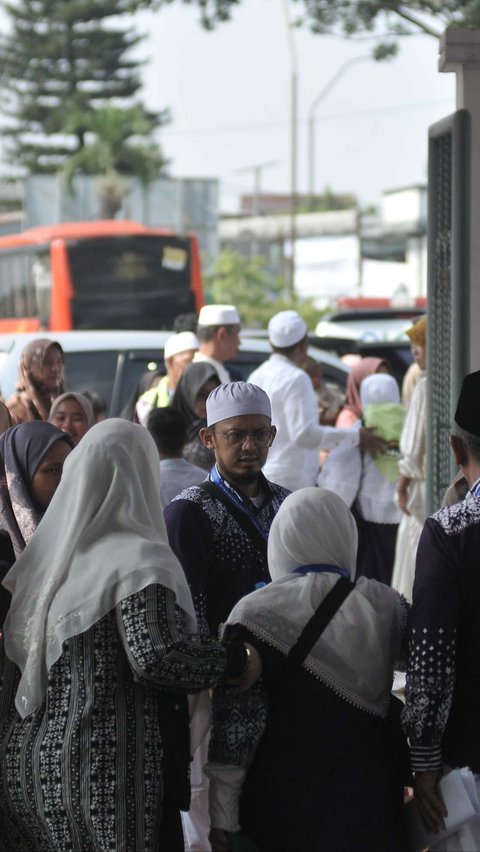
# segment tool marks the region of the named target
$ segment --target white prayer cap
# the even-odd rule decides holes
[[[269,338],[273,346],[280,348],[287,348],[293,346],[301,341],[307,335],[307,326],[305,322],[297,312],[293,310],[285,310],[278,313],[272,317],[268,325]]]
[[[209,395],[206,402],[207,420],[208,427],[228,418],[243,415],[261,414],[271,419],[271,404],[268,396],[261,388],[254,384],[241,381],[220,384]]]
[[[375,373],[362,380],[360,387],[360,396],[362,409],[365,409],[368,405],[375,404],[393,403],[398,404],[400,401],[400,395],[398,383],[393,376],[383,373]]]
[[[199,346],[199,342],[197,337],[193,332],[185,331],[173,335],[167,339],[164,348],[164,361],[180,353],[190,350],[198,350]]]
[[[203,326],[235,325],[241,323],[240,317],[235,306],[222,304],[207,305],[201,308],[198,319],[198,325]]]

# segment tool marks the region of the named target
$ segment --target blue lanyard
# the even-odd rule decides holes
[[[229,500],[236,505],[238,509],[248,516],[266,542],[268,539],[268,531],[264,529],[258,520],[258,518],[251,504],[249,505],[245,502],[235,489],[224,480],[219,473],[217,466],[215,464],[210,471],[210,478],[222,491]]]
[[[350,573],[344,568],[337,566],[326,564],[308,564],[310,565],[301,566],[293,570],[291,573],[304,575],[310,573],[335,573],[349,580],[350,580]]]
[[[470,490],[470,494],[475,497],[476,497],[480,496],[480,477],[474,484]]]

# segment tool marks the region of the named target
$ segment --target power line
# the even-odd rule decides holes
[[[398,104],[382,107],[331,114],[320,114],[315,121],[323,122],[339,120],[347,120],[359,117],[367,117],[377,115],[395,114],[401,111],[409,111],[453,103],[449,99],[444,98],[435,100],[413,103]],[[195,135],[210,135],[222,133],[259,131],[275,127],[285,127],[290,125],[289,119],[279,119],[275,121],[194,128],[190,129],[176,129],[167,126],[161,129],[162,138],[165,134],[180,136]],[[300,124],[307,124],[308,117],[298,119]]]

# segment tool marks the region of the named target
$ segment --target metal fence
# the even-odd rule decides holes
[[[428,250],[427,294],[428,304],[427,361],[427,508],[429,514],[440,506],[446,488],[455,472],[449,442],[454,411],[463,376],[468,372],[469,244],[470,116],[468,110],[460,110],[431,126],[429,132]]]

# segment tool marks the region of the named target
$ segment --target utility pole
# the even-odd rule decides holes
[[[267,161],[235,170],[240,174],[241,173],[253,172],[254,178],[254,185],[252,211],[252,215],[256,216],[260,215],[261,182],[261,176],[264,169],[277,165],[278,161]],[[258,256],[259,252],[259,241],[255,234],[254,234],[251,241],[250,258]]]
[[[283,0],[283,5],[287,30],[291,72],[290,77],[291,103],[290,122],[291,134],[290,151],[291,155],[290,174],[290,254],[287,273],[287,293],[290,299],[294,300],[295,294],[296,243],[297,229],[297,172],[298,150],[298,65],[296,47],[289,12],[289,0]]]

